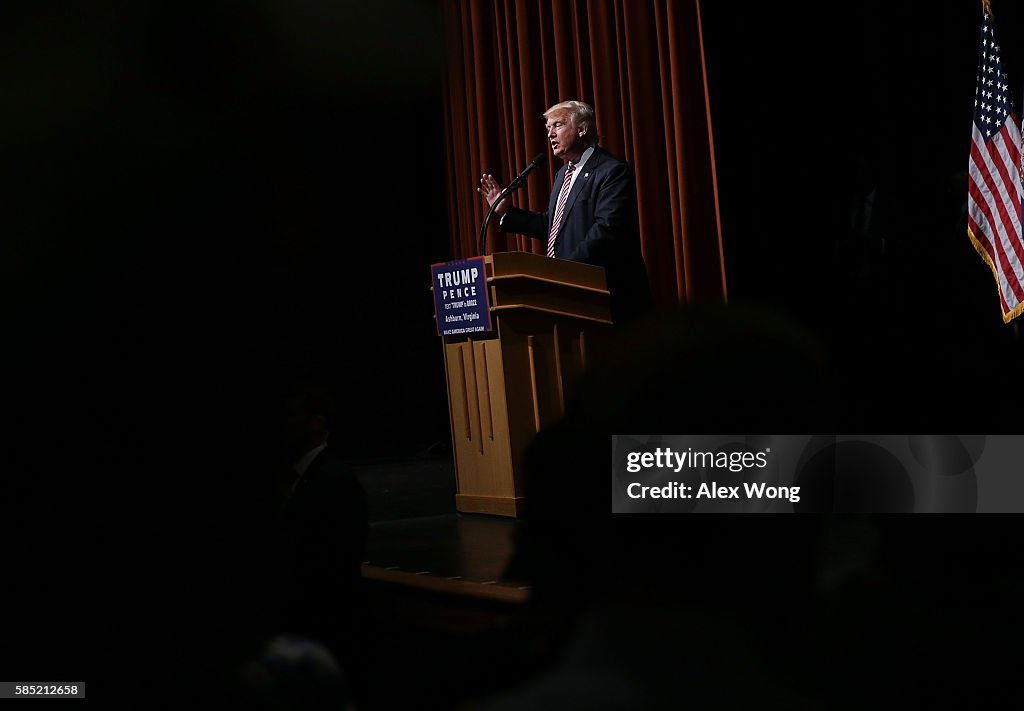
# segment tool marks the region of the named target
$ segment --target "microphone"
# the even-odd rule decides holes
[[[486,231],[495,209],[511,192],[525,184],[526,180],[530,173],[538,167],[546,163],[548,159],[547,153],[542,153],[535,156],[528,165],[497,197],[491,204],[483,222],[481,227],[479,241],[480,247],[479,252],[480,256],[484,256],[486,247]]]
[[[541,153],[534,157],[530,163],[512,182],[509,187],[513,189],[517,188],[525,183],[526,179],[533,170],[547,162],[548,158],[547,153]]]

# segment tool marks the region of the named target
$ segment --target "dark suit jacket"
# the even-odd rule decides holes
[[[610,291],[613,320],[617,323],[631,319],[650,308],[650,294],[647,273],[640,248],[637,200],[633,171],[626,162],[597,146],[576,178],[566,204],[555,246],[555,257],[597,265],[605,268],[608,287]],[[500,224],[502,230],[523,234],[547,241],[566,167],[564,165],[557,171],[547,212],[533,212],[510,207]]]

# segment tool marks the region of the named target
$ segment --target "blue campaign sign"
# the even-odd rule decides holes
[[[434,294],[436,319],[439,335],[452,335],[479,332],[492,331],[492,327],[490,319],[483,257],[473,258],[432,265],[432,283]]]

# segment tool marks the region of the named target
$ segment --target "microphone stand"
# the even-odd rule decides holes
[[[485,256],[486,244],[486,234],[487,228],[496,208],[509,194],[522,185],[526,181],[518,178],[507,187],[498,196],[491,204],[489,209],[482,224],[480,232],[479,241],[480,246],[479,251],[480,256]]]

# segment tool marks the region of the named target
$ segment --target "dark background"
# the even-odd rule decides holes
[[[416,456],[449,436],[440,347],[432,318],[428,265],[448,258],[440,99],[441,57],[437,11],[432,3],[396,0],[382,3],[260,2],[25,3],[0,8],[0,42],[6,49],[0,135],[3,158],[0,229],[5,350],[2,548],[10,613],[5,627],[4,678],[114,680],[143,665],[159,673],[168,639],[202,642],[207,633],[188,614],[209,604],[239,560],[260,555],[246,534],[256,528],[268,481],[279,462],[283,417],[277,398],[281,384],[298,377],[326,381],[336,393],[341,416],[334,440],[344,455],[356,459]]]
[[[328,380],[341,397],[353,456],[415,455],[448,439],[443,373],[426,278],[430,263],[448,258],[447,189],[477,200],[471,186],[445,186],[442,121],[443,48],[438,14],[432,1],[394,0],[367,8],[344,3],[138,3],[129,8],[103,3],[85,9],[54,2],[5,9],[5,41],[13,58],[4,106],[4,292],[10,298],[16,381],[52,386],[64,409],[61,432],[90,424],[89,408],[128,394],[162,415],[215,410],[208,398],[253,398],[283,373],[310,372]],[[995,372],[1007,372],[1014,329],[1001,323],[994,281],[957,221],[963,203],[980,11],[973,3],[848,3],[809,15],[801,8],[704,6],[703,12],[730,300],[779,306],[792,312],[841,351],[860,348],[846,371],[867,377],[934,364],[954,375],[986,360]],[[852,195],[867,179],[877,190],[875,226],[888,245],[863,278],[835,256]],[[1004,43],[1012,49],[1016,9],[997,6]],[[1005,57],[1012,77],[1017,61],[1011,52]]]
[[[341,443],[351,459],[418,457],[444,449],[449,437],[443,371],[428,285],[429,264],[449,258],[446,190],[477,200],[472,186],[445,185],[442,116],[443,49],[438,14],[433,2],[154,2],[5,4],[0,11],[0,43],[6,55],[0,113],[0,244],[5,331],[4,560],[11,610],[8,679],[46,667],[55,678],[85,678],[99,639],[119,638],[128,611],[135,645],[150,632],[145,620],[173,620],[189,603],[193,579],[216,571],[251,510],[252,480],[266,470],[278,421],[273,396],[279,383],[298,373],[327,380],[342,409]],[[834,404],[837,424],[879,431],[1010,431],[1018,418],[1020,347],[1013,327],[1002,325],[994,281],[957,221],[966,188],[955,180],[967,165],[981,4],[843,2],[824,7],[702,4],[730,300],[771,305],[793,315],[821,338],[837,362]],[[889,245],[864,278],[836,256],[859,157],[874,168],[879,228]],[[1013,50],[1020,13],[1011,2],[997,4],[997,24],[1004,46]],[[1020,82],[1021,58],[1006,54],[1012,81]],[[808,412],[808,431],[824,421]],[[113,654],[131,658],[128,642]]]
[[[1022,362],[1014,326],[1002,323],[995,280],[969,241],[960,211],[964,204],[981,16],[981,3],[870,2],[816,8],[743,5],[743,9],[702,2],[730,301],[773,305],[806,324],[826,342],[836,367],[835,396],[837,428],[867,431],[1012,431],[1021,394],[1015,375]],[[875,188],[873,231],[866,268],[854,255],[848,229],[851,200]],[[995,3],[996,27],[1019,105],[1021,58],[1014,52],[1021,14],[1014,3]]]

